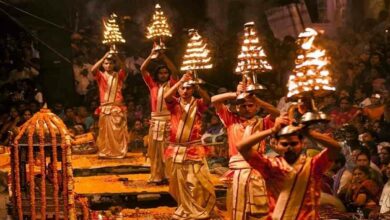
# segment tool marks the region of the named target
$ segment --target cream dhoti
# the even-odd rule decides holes
[[[122,158],[126,156],[127,150],[127,123],[126,116],[123,110],[119,106],[106,105],[101,108],[101,112],[99,118],[99,132],[97,140],[97,144],[99,151],[99,156],[103,157],[114,158]]]
[[[152,112],[151,117],[151,123],[149,131],[148,152],[148,156],[150,160],[151,164],[151,175],[149,181],[152,182],[159,182],[163,180],[167,175],[165,174],[164,151],[166,147],[166,139],[169,135],[170,113],[168,112]]]
[[[171,169],[172,173],[170,180],[170,185],[169,189],[170,193],[175,199],[179,205],[173,216],[174,219],[208,219],[216,201],[213,183],[210,180],[210,174],[207,163],[204,157],[191,157],[188,155],[199,155],[196,153],[194,154],[194,151],[202,151],[204,146],[193,144],[189,145],[176,145],[172,148],[174,155],[172,158],[172,165]],[[196,149],[201,147],[202,149]]]
[[[227,200],[230,214],[232,220],[238,220],[257,219],[267,216],[269,211],[268,200],[265,182],[263,178],[259,172],[251,168],[251,167],[240,154],[231,157],[229,163],[230,171],[225,175],[225,179],[229,180],[229,196]]]

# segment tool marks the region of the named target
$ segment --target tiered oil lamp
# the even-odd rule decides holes
[[[258,83],[257,74],[267,72],[272,70],[272,66],[268,63],[266,55],[260,43],[259,38],[256,31],[254,22],[249,22],[244,25],[244,33],[243,40],[241,44],[241,50],[238,56],[238,61],[237,66],[235,72],[241,74],[242,74],[242,82],[246,84],[246,92],[238,95],[237,100],[238,102],[242,102],[250,93],[254,93],[265,89],[265,87]]]
[[[117,44],[124,43],[126,42],[123,38],[118,26],[117,21],[117,15],[113,13],[110,16],[106,21],[103,21],[104,27],[105,28],[102,43],[110,46],[110,53],[113,54],[118,53]]]
[[[170,30],[169,25],[163,11],[162,10],[160,5],[156,4],[154,13],[150,24],[147,28],[147,30],[146,37],[149,39],[153,39],[154,43],[154,49],[157,51],[162,52],[167,49],[164,42],[168,37],[172,37],[172,34]],[[155,58],[157,57],[153,57],[151,58]]]
[[[198,77],[198,70],[203,70],[212,68],[211,58],[209,49],[207,49],[207,44],[202,38],[199,34],[197,30],[193,29],[189,29],[189,36],[190,38],[184,55],[182,64],[181,69],[183,71],[190,71],[193,75],[193,79],[188,83],[193,84],[202,84],[205,82]]]

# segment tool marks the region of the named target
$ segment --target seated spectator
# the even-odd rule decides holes
[[[138,119],[139,120],[143,118],[144,110],[143,111],[143,106],[139,104],[139,105],[136,106],[134,114],[135,118],[136,119]]]
[[[386,142],[383,142],[378,145],[378,152],[380,160],[380,164],[379,167],[381,170],[383,177],[387,177],[386,172],[387,168],[387,164],[389,164],[390,162],[390,143]]]
[[[372,94],[372,95],[370,98],[370,104],[364,106],[361,112],[362,115],[366,117],[369,121],[373,122],[374,121],[380,121],[383,116],[385,108],[384,104],[381,103],[381,98],[380,94]]]
[[[57,101],[58,102],[55,102],[51,111],[55,114],[62,119],[63,118],[65,113],[64,112],[64,107],[62,103]]]
[[[32,117],[32,113],[31,110],[28,109],[24,110],[21,120],[15,125],[18,127],[22,125],[26,122]]]
[[[202,136],[201,140],[204,145],[207,146],[208,154],[212,157],[227,157],[226,132],[225,133],[224,127],[216,114],[212,114],[208,121],[206,130]]]
[[[366,98],[367,97],[365,93],[364,94],[364,89],[360,87],[356,88],[354,92],[354,97],[353,95],[354,99],[353,104],[355,107],[361,107],[360,105]]]
[[[11,107],[7,118],[6,120],[0,129],[0,141],[4,144],[6,144],[7,143],[8,131],[13,130],[21,119],[20,115],[16,108],[17,107]]]
[[[335,161],[333,167],[332,165],[331,171],[334,173],[333,178],[333,193],[334,195],[338,195],[341,191],[345,189],[352,178],[352,174],[347,168],[345,165],[346,164],[346,160],[343,154],[340,153]]]
[[[340,196],[346,205],[348,210],[348,211],[355,212],[359,208],[363,209],[364,212],[367,216],[370,211],[375,209],[378,204],[378,200],[380,192],[380,188],[374,181],[369,178],[370,172],[368,167],[362,166],[358,166],[354,168],[352,181],[348,185],[345,191],[341,192]]]
[[[83,106],[79,106],[77,110],[77,113],[75,118],[75,122],[81,124],[83,124],[86,129],[86,130],[90,130],[89,129],[94,122],[94,120],[91,114],[88,112],[87,107]]]
[[[76,123],[76,115],[72,107],[68,107],[66,108],[65,109],[65,114],[63,120],[63,121],[67,127],[71,127],[75,125]]]
[[[356,166],[367,167],[369,171],[369,178],[377,183],[377,185],[381,187],[383,184],[383,178],[379,168],[373,163],[371,161],[370,155],[368,151],[364,149],[361,150],[361,151],[357,153],[356,158]]]
[[[34,114],[39,111],[40,107],[40,104],[36,101],[31,101],[28,106],[28,107],[31,111],[32,114]]]
[[[384,186],[379,202],[380,208],[380,213],[383,214],[389,214],[390,212],[390,163],[388,163],[385,167],[384,172],[385,170],[386,175],[388,180]]]
[[[133,127],[132,128],[128,133],[128,147],[129,151],[136,152],[143,152],[144,154],[146,153],[146,149],[144,145],[144,138],[147,133],[146,132],[143,127],[143,125],[142,120],[136,120]]]
[[[330,94],[330,95],[325,96],[322,103],[322,107],[319,109],[323,112],[327,114],[331,113],[332,111],[336,110],[337,106],[337,99],[334,94]]]
[[[355,119],[358,114],[358,108],[352,106],[352,102],[350,98],[348,97],[344,97],[339,99],[339,108],[335,110],[333,110],[330,114],[332,126],[335,128],[339,128],[344,124],[349,123]]]

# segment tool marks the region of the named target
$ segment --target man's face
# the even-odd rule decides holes
[[[386,168],[386,175],[390,180],[390,163],[389,163]]]
[[[131,101],[130,102],[129,101],[127,105],[128,111],[134,111],[135,109],[135,103]]]
[[[355,100],[358,100],[364,97],[364,95],[361,89],[357,89],[356,91],[355,89],[354,96]]]
[[[286,161],[290,164],[294,163],[299,157],[302,152],[302,142],[297,135],[291,135],[293,136],[280,137],[275,148],[275,149],[279,154],[283,156]]]
[[[355,169],[353,172],[353,177],[354,181],[355,181],[359,183],[360,183],[368,178],[368,176],[362,171],[358,169]]]
[[[103,63],[103,67],[105,71],[112,71],[114,69],[114,65],[113,61],[106,59],[105,59]]]
[[[180,86],[178,92],[180,97],[184,99],[186,99],[192,97],[192,96],[194,92],[194,90],[193,86]]]
[[[56,103],[54,106],[54,111],[57,113],[61,113],[61,112],[63,109],[63,105],[60,103]]]
[[[363,154],[361,154],[357,156],[356,161],[356,165],[359,166],[364,166],[368,167],[370,164],[370,162],[367,156]]]
[[[32,112],[36,112],[38,108],[37,104],[35,103],[30,103],[29,107]]]
[[[143,126],[141,121],[136,121],[134,125],[134,129],[140,131],[138,130],[142,130]]]
[[[349,102],[347,100],[343,99],[344,100],[341,100],[339,105],[340,105],[341,112],[342,111],[348,111],[350,108],[351,107]]]
[[[371,65],[375,66],[380,64],[380,57],[377,55],[372,55],[370,59],[370,61]]]
[[[74,112],[72,108],[70,108],[66,109],[66,113],[65,111],[66,117],[71,118],[74,116]]]
[[[358,136],[354,133],[350,132],[346,132],[345,135],[345,140],[348,142],[350,142],[358,139]]]
[[[390,157],[389,153],[386,149],[382,148],[381,148],[379,152],[378,152],[380,160],[381,163],[384,164],[388,164],[390,161]]]
[[[362,142],[367,143],[373,141],[374,138],[373,137],[369,132],[366,132],[362,134]]]
[[[377,105],[375,104],[380,104],[380,99],[375,97],[370,97],[370,100],[372,104]]]
[[[239,105],[238,107],[239,109],[239,115],[248,119],[249,119],[255,116],[258,111],[258,107],[255,103],[254,101],[247,99],[244,103]]]
[[[78,112],[79,115],[83,117],[86,117],[88,114],[87,109],[84,107],[79,107]]]
[[[32,116],[32,113],[31,112],[27,110],[27,111],[24,112],[23,117],[25,120],[29,120]]]
[[[158,75],[158,80],[161,82],[165,82],[169,80],[169,72],[167,68],[161,68],[160,70],[159,68]]]
[[[332,96],[327,96],[326,98],[325,96],[324,102],[328,105],[334,105],[336,103],[336,99]]]
[[[360,56],[360,59],[364,62],[365,62],[369,60],[369,54],[367,52],[363,52]]]

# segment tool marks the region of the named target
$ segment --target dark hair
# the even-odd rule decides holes
[[[299,136],[298,137],[298,138],[301,142],[303,138],[303,135],[299,133],[294,133],[286,135],[281,135],[281,136],[277,134],[275,134],[275,139],[278,140],[282,137]]]
[[[376,139],[377,137],[377,133],[374,131],[370,129],[364,129],[363,133],[367,133],[372,136],[373,139]]]
[[[337,156],[336,161],[335,159],[335,164],[340,164],[342,168],[343,167],[344,167],[346,163],[346,159],[344,155],[341,153],[340,152]]]
[[[171,72],[169,68],[167,67],[169,66],[163,65],[159,65],[154,71],[152,77],[155,82],[158,82],[159,81],[158,76],[159,71],[162,69],[167,69],[170,77],[171,73]]]
[[[356,166],[353,170],[353,171],[358,170],[359,170],[366,174],[366,176],[370,177],[368,176],[370,176],[370,171],[369,167],[363,166]]]
[[[340,98],[338,103],[340,104],[342,100],[346,100],[349,104],[352,104],[353,101],[352,100],[350,97],[343,97],[341,98]]]
[[[106,60],[114,63],[117,61],[111,56],[107,57],[103,60]]]
[[[356,159],[361,155],[366,155],[366,156],[370,162],[371,160],[371,155],[369,151],[367,151],[369,150],[365,148],[361,148],[360,150],[359,148],[360,152],[356,155]]]

